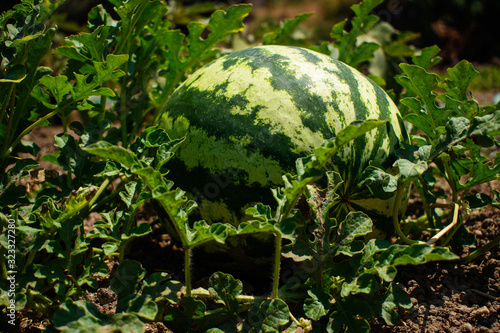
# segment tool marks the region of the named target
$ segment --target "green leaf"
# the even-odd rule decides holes
[[[215,11],[211,16],[208,25],[210,32],[209,36],[204,40],[200,38],[201,30],[200,33],[193,36],[189,33],[188,38],[189,43],[188,47],[191,59],[194,56],[201,56],[205,50],[207,50],[215,45],[231,34],[234,34],[243,30],[244,29],[243,20],[250,12],[253,6],[244,4],[242,5],[236,5],[232,6],[225,12],[221,10]]]
[[[160,208],[164,210],[166,216],[168,217],[165,222],[170,234],[177,236],[182,243],[186,246],[190,241],[187,234],[188,228],[188,213],[195,207],[194,203],[189,201],[182,190],[178,189],[170,191],[169,189],[163,186],[152,189],[152,196],[160,204]]]
[[[423,161],[418,161],[414,163],[406,159],[398,159],[394,164],[394,166],[399,168],[399,171],[402,176],[406,178],[415,178],[420,176],[427,170],[428,166],[427,162]]]
[[[458,256],[448,250],[448,249],[440,247],[435,247],[425,244],[416,244],[418,243],[410,245],[393,245],[379,255],[377,266],[380,267],[390,265],[417,265],[432,261],[449,260],[457,260]]]
[[[117,269],[116,276],[111,279],[110,284],[111,289],[117,294],[118,300],[125,298],[132,294],[135,294],[140,288],[140,282],[144,279],[146,272],[139,262],[131,260],[125,260],[121,262]]]
[[[366,235],[372,231],[372,221],[364,212],[350,212],[345,219],[345,220],[341,222],[338,229],[337,244],[337,252],[345,255],[349,257],[363,249],[362,243],[355,240],[357,237]]]
[[[385,199],[389,199],[398,188],[398,176],[395,176],[387,172],[380,168],[369,166],[362,173],[360,177],[360,181],[359,186],[367,186],[369,189],[371,194],[378,198]]]
[[[104,278],[109,275],[108,268],[102,257],[95,257],[90,257],[85,260],[84,269],[84,273],[78,277],[78,282],[81,287],[86,284],[91,287],[95,289],[99,288],[99,284],[96,277]]]
[[[401,77],[401,82],[405,88],[412,90],[417,96],[421,97],[428,107],[434,104],[435,97],[437,96],[432,90],[437,84],[439,80],[438,76],[432,73],[428,73],[425,69],[419,66],[403,63],[400,66],[400,67],[406,75]]]
[[[179,303],[183,295],[184,287],[182,283],[171,279],[172,278],[168,273],[164,272],[155,272],[143,280],[142,294],[149,295],[155,299],[158,297],[162,297],[169,301],[170,303],[175,304]]]
[[[108,256],[112,254],[117,252],[119,248],[119,243],[116,241],[112,241],[114,242],[107,242],[102,245],[102,248],[106,256]],[[103,238],[105,237],[101,237],[99,238]]]
[[[344,30],[347,20],[337,23],[332,29],[330,33],[331,37],[336,40],[332,45],[339,50],[339,60],[351,66],[356,67],[360,64],[372,58],[374,53],[380,46],[380,45],[376,43],[364,42],[357,46],[357,38],[368,32],[378,22],[379,18],[377,16],[369,14],[384,0],[366,0],[358,4],[353,5],[351,8],[356,15],[351,21],[352,29],[348,32]]]
[[[292,33],[296,30],[299,25],[305,21],[315,13],[304,13],[296,15],[293,19],[284,20],[280,22],[280,26],[278,30],[267,33],[264,37],[263,41],[263,45],[290,45],[290,41],[293,41]]]
[[[106,322],[109,321],[109,317],[101,313],[94,304],[84,301],[67,301],[61,305],[59,310],[54,315],[54,326],[63,331],[69,331],[71,327],[75,327],[80,332],[86,325],[90,332],[97,332],[95,327],[92,331],[92,326],[102,322]],[[81,320],[80,327],[76,324]]]
[[[29,141],[21,140],[17,146],[15,147],[14,152],[19,153],[26,153],[32,155],[32,156],[36,156],[40,150],[40,147],[33,142]]]
[[[150,224],[146,223],[141,223],[136,226],[130,229],[130,230],[127,234],[123,234],[121,238],[123,240],[127,240],[135,238],[144,236],[152,232],[152,229]]]
[[[123,165],[128,168],[131,168],[132,166],[140,163],[136,155],[128,150],[124,148],[110,143],[105,141],[100,141],[92,144],[86,146],[81,149],[89,153],[100,157],[104,159],[111,159]]]
[[[141,177],[145,184],[146,183],[149,188],[156,191],[155,193],[159,193],[160,190],[164,190],[162,186],[166,186],[166,182],[164,179],[162,174],[157,170],[150,166],[146,167],[142,167],[143,163],[139,164],[135,164],[131,169],[131,172]],[[183,193],[178,195],[183,195]],[[155,196],[155,194],[152,195]]]
[[[343,283],[341,290],[341,297],[345,298],[351,294],[359,294],[357,293],[370,294],[375,293],[381,286],[376,277],[373,274],[365,273],[358,276],[353,280],[349,283]]]
[[[303,307],[305,315],[309,318],[316,321],[320,319],[320,318],[328,313],[330,308],[330,297],[325,293],[319,289],[314,288],[307,291],[308,295],[312,297],[305,299]]]
[[[265,233],[269,233],[276,232],[276,230],[273,223],[257,221],[243,221],[245,222],[241,222],[238,226],[237,233],[239,235],[252,234]]]
[[[385,54],[392,58],[397,57],[409,57],[414,56],[415,52],[414,48],[408,43],[420,37],[420,34],[414,32],[404,31],[397,34],[395,40],[388,41],[388,44],[383,44],[383,50]],[[391,39],[394,35],[391,34]]]
[[[349,333],[370,333],[370,326],[364,315],[360,315],[360,313],[366,312],[370,313],[369,305],[361,300],[350,297],[337,302],[335,305],[336,309],[331,312],[329,321],[325,330],[329,333],[340,333],[344,332]]]
[[[59,330],[63,332],[91,333],[110,332],[120,332],[141,333],[145,332],[145,327],[143,322],[133,314],[125,314],[121,313],[113,315],[102,314],[94,304],[86,301],[66,301],[54,315],[54,326]]]
[[[366,42],[366,41],[358,45],[357,45],[349,61],[349,64],[354,67],[356,67],[365,62],[373,58],[374,56],[375,51],[376,51],[380,48],[380,44],[373,42]]]
[[[445,127],[446,134],[441,136],[429,158],[433,159],[443,152],[468,138],[477,138],[477,141],[486,142],[488,146],[493,144],[490,138],[492,138],[500,133],[500,111],[495,111],[494,113],[480,117],[474,117],[471,122],[467,118],[461,117],[456,117],[450,118]]]
[[[153,321],[155,319],[158,312],[158,307],[150,295],[144,294],[141,295],[137,294],[131,294],[121,298],[120,297],[117,303],[116,309],[116,313],[123,313],[132,314],[149,321]]]
[[[439,63],[442,59],[443,58],[437,57],[436,57],[440,50],[435,44],[434,46],[428,47],[425,48],[421,50],[420,54],[412,56],[412,62],[416,65],[421,66],[424,70],[428,70],[435,65]]]
[[[64,97],[72,92],[72,86],[68,83],[68,79],[65,75],[61,75],[54,77],[46,75],[40,79],[39,82],[44,85],[55,99],[58,105],[60,103],[64,100]]]
[[[487,136],[492,137],[496,136],[500,134],[500,109],[490,114],[480,117],[474,117],[471,122],[469,131],[468,136]]]
[[[369,119],[362,122],[355,122],[349,125],[338,133],[335,139],[336,145],[341,146],[352,140],[353,140],[378,127],[385,124],[388,121],[384,120],[377,120]]]
[[[219,272],[216,272],[210,277],[209,282],[209,289],[210,293],[217,295],[218,298],[222,300],[229,310],[231,312],[236,312],[238,307],[238,303],[236,300],[237,296],[241,295],[243,289],[243,285],[241,281],[234,278],[232,275]]]
[[[449,93],[452,98],[459,100],[467,100],[467,89],[470,83],[479,73],[474,69],[473,65],[466,60],[463,60],[453,67],[447,70],[451,78],[452,79],[446,79],[443,83],[439,84],[439,87],[445,89]]]
[[[10,168],[7,172],[7,176],[9,177],[10,181],[17,181],[27,176],[28,176],[28,171],[35,168],[39,166],[39,164],[34,160],[30,158],[25,158],[27,159],[20,159],[16,161],[12,168]]]
[[[468,202],[469,207],[473,209],[478,209],[483,208],[489,205],[493,204],[493,199],[488,195],[484,193],[477,193],[473,195],[469,195],[463,198],[463,200]]]
[[[182,322],[183,320],[196,319],[201,318],[205,316],[206,306],[201,300],[197,300],[191,297],[186,297],[182,299],[179,307],[171,307],[167,309],[167,313],[164,317],[164,320],[167,321]]]
[[[129,56],[125,54],[117,55],[110,54],[107,57],[105,62],[93,62],[97,73],[96,77],[93,79],[92,84],[97,85],[110,80],[114,80],[126,74],[118,68],[129,60]]]
[[[90,29],[96,29],[100,26],[104,26],[115,27],[117,26],[118,22],[114,20],[113,19],[110,14],[109,15],[101,4],[100,4],[91,9],[88,16],[88,25]]]
[[[236,234],[236,230],[231,224],[215,223],[210,225],[205,221],[196,221],[192,228],[187,228],[186,232],[188,244],[187,245],[192,247],[197,246],[203,243],[214,240],[219,243],[224,243],[228,236]]]
[[[121,191],[119,194],[122,199],[122,201],[126,204],[129,209],[132,204],[133,200],[136,193],[137,187],[137,182],[132,181],[125,184],[125,187],[126,191]]]
[[[204,25],[199,23],[191,22],[188,26],[189,33],[187,39],[187,56],[182,56],[181,50],[184,45],[185,36],[178,30],[168,30],[164,29],[156,34],[156,43],[161,46],[166,48],[165,53],[166,63],[161,67],[166,70],[165,77],[167,84],[155,99],[155,104],[159,106],[155,115],[156,120],[163,105],[188,70],[193,68],[218,53],[218,50],[213,48],[227,37],[244,29],[243,20],[250,12],[252,5],[232,5],[226,12],[219,10],[214,12],[210,17],[207,28],[211,31],[207,38],[203,39],[201,35],[205,29]]]
[[[251,331],[252,328],[257,331],[270,332],[282,332],[282,326],[289,322],[289,310],[287,304],[280,299],[272,299],[260,302],[255,302],[250,310],[244,323],[244,331]]]
[[[380,315],[385,321],[389,325],[397,325],[400,321],[400,317],[396,309],[399,308],[410,310],[413,306],[409,296],[404,290],[395,283],[391,283],[389,287],[384,296],[385,296],[381,306],[381,311]]]
[[[93,185],[88,187],[80,188],[76,191],[73,190],[67,198],[63,206],[61,214],[57,217],[56,221],[60,222],[64,222],[70,219],[81,211],[88,206],[97,191],[97,187]]]
[[[412,124],[423,132],[429,137],[431,138],[435,138],[437,134],[436,135],[435,127],[431,120],[426,117],[425,117],[420,114],[412,113],[405,116],[404,120]]]
[[[11,67],[9,67],[4,77],[0,79],[0,82],[5,82],[18,83],[22,81],[26,76],[27,74],[26,67],[18,64]]]
[[[54,50],[55,54],[79,61],[83,63],[90,61],[103,62],[105,59],[105,50],[110,42],[109,36],[113,28],[112,26],[99,26],[91,33],[82,32],[77,35],[73,35],[68,37],[64,45]]]
[[[66,2],[65,0],[52,0],[48,1],[40,1],[37,5],[40,11],[40,15],[36,18],[38,22],[42,22],[48,18],[55,12],[56,12],[58,8]]]

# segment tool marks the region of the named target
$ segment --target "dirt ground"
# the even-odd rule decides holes
[[[410,295],[414,308],[411,313],[401,313],[402,321],[398,326],[391,327],[376,319],[371,322],[372,332],[430,332],[500,332],[500,258],[499,247],[496,246],[484,255],[467,264],[433,263],[420,266],[411,266],[400,268],[396,280]],[[142,244],[135,244],[137,248],[136,255],[143,258],[161,258],[166,267],[155,267],[159,269],[172,270],[172,267],[182,268],[182,253],[159,228],[155,227],[153,233],[141,239]],[[480,246],[500,235],[500,210],[490,207],[485,209],[474,211],[467,220],[465,225],[477,237]],[[88,291],[87,296],[105,313],[114,313],[116,304],[116,296],[109,288],[110,275],[100,281],[101,288]],[[57,127],[35,129],[27,139],[35,141],[42,148],[41,155],[53,150],[53,136],[61,131]],[[23,318],[20,332],[40,332],[39,328],[47,324],[41,319],[32,317],[30,313],[18,313],[18,318]],[[147,325],[147,332],[172,332],[162,323],[152,323]],[[492,187],[500,188],[500,181],[482,185],[481,192],[490,193]],[[420,208],[419,200],[411,200],[408,213],[417,212]],[[457,254],[464,256],[468,253],[469,249],[456,249]],[[182,271],[177,268],[177,274],[173,271],[175,277],[182,281]],[[138,215],[139,219],[151,221],[151,217]],[[87,229],[92,228],[92,218],[87,221]],[[43,167],[51,169],[52,167],[42,162]],[[110,274],[114,263],[109,263]],[[147,269],[147,263],[143,263]]]
[[[394,333],[399,332],[403,333],[424,332],[428,333],[441,332],[457,333],[462,332],[476,332],[487,333],[500,332],[500,254],[498,245],[484,255],[466,264],[456,264],[444,262],[427,264],[422,266],[411,266],[400,268],[396,280],[409,294],[414,307],[413,312],[401,314],[403,319],[399,326],[391,327],[382,324],[375,319],[371,326],[373,332]],[[464,225],[477,237],[479,247],[500,235],[500,215],[499,210],[491,207],[485,209],[473,211]],[[500,189],[500,182],[496,181],[488,184],[483,184],[479,190],[488,194],[493,186]],[[461,257],[465,257],[469,252],[469,248],[455,250]],[[420,204],[415,201],[409,209],[414,209]]]

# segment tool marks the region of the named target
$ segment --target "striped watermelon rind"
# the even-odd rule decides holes
[[[160,124],[173,139],[187,136],[170,165],[172,179],[198,201],[201,218],[209,222],[228,222],[236,225],[243,220],[245,209],[257,201],[272,204],[274,200],[269,188],[282,185],[282,174],[294,171],[296,158],[308,155],[326,139],[330,138],[353,121],[369,119],[385,119],[387,123],[346,145],[333,160],[332,168],[341,174],[343,181],[338,211],[362,209],[383,217],[392,214],[392,198],[382,200],[371,197],[369,192],[357,186],[359,175],[369,164],[387,166],[392,163],[392,154],[402,140],[404,128],[400,121],[399,112],[392,100],[380,87],[356,70],[341,62],[319,53],[301,48],[282,46],[261,46],[238,51],[217,59],[194,73],[172,94],[163,111]]]

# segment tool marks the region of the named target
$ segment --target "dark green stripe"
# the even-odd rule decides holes
[[[290,170],[290,166],[294,166],[294,160],[300,156],[292,151],[294,146],[290,138],[284,134],[278,133],[272,133],[273,127],[268,124],[256,123],[257,112],[266,106],[247,107],[249,102],[244,93],[227,98],[224,92],[229,84],[225,81],[210,91],[201,91],[195,87],[180,86],[169,99],[165,109],[174,120],[181,115],[189,119],[191,126],[205,129],[209,135],[225,140],[232,136],[236,138],[250,136],[252,141],[246,148],[250,152],[258,150],[266,157],[270,156],[279,161],[281,166],[286,170]],[[230,114],[229,110],[238,106],[248,114]]]
[[[301,117],[304,126],[308,128],[313,132],[321,132],[324,138],[332,138],[335,134],[334,129],[329,127],[326,120],[326,112],[329,106],[335,108],[334,103],[322,101],[321,97],[312,95],[310,91],[310,87],[314,86],[315,82],[311,77],[304,73],[300,73],[300,78],[297,77],[297,73],[291,70],[290,64],[293,59],[293,54],[290,58],[286,53],[281,54],[273,53],[264,48],[251,48],[236,52],[228,56],[229,59],[238,58],[246,58],[245,63],[249,65],[253,70],[264,68],[268,69],[271,74],[271,84],[274,89],[280,91],[286,91],[291,97],[297,109],[304,112]],[[288,48],[292,50],[299,50],[310,62],[317,63],[321,59],[308,50],[292,47]],[[284,50],[288,49],[283,47]]]

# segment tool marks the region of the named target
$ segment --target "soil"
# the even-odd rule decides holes
[[[457,264],[444,262],[400,268],[395,281],[410,294],[414,311],[401,313],[402,321],[398,326],[388,326],[381,320],[374,318],[371,322],[372,332],[458,332],[500,332],[500,255],[498,245],[488,252],[475,260],[465,264]],[[165,270],[172,274],[174,278],[182,281],[182,271],[183,257],[182,252],[161,228],[155,224],[152,233],[142,238],[133,245],[133,258],[154,258],[155,261],[143,262],[144,267]],[[464,225],[477,237],[479,247],[500,235],[500,215],[498,209],[490,207],[472,212]],[[104,313],[114,314],[116,303],[116,295],[109,289],[109,282],[114,270],[115,263],[109,262],[110,275],[99,280],[101,287],[96,290],[89,290],[86,295]],[[61,132],[60,128],[55,127],[37,128],[25,139],[34,141],[43,149],[39,155],[55,150],[53,135]],[[36,318],[29,312],[18,313],[21,322],[20,332],[38,332],[48,323],[42,319]],[[147,324],[147,332],[172,332],[162,322]],[[421,208],[420,202],[413,197],[408,208],[408,214],[418,213]],[[484,184],[476,190],[490,194],[492,187],[500,188],[500,182],[495,182]],[[150,208],[146,207],[137,217],[143,222],[151,222]],[[469,254],[470,248],[457,248],[454,252],[463,257]],[[91,228],[96,215],[86,221],[86,232]],[[54,168],[42,161],[42,167],[49,169]]]
[[[431,333],[436,332],[476,332],[487,333],[500,332],[500,255],[497,245],[488,252],[471,262],[464,264],[456,264],[444,262],[432,263],[420,266],[408,266],[400,269],[396,279],[397,283],[410,295],[414,310],[410,313],[402,313],[402,321],[398,326],[390,327],[375,319],[371,325],[372,331],[385,333],[398,332],[404,333],[423,332]],[[500,235],[500,215],[498,209],[491,207],[473,211],[465,223],[468,230],[475,235],[479,247]],[[475,190],[490,194],[492,186],[499,188],[500,182],[495,181],[483,185]],[[474,248],[455,249],[455,253],[464,258]],[[421,203],[414,202],[409,207],[410,211]]]

